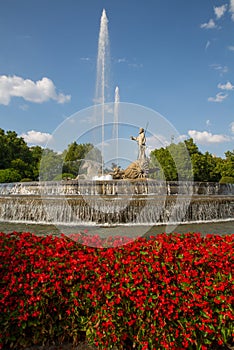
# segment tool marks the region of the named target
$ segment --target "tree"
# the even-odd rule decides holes
[[[12,160],[16,159],[20,159],[25,162],[29,163],[31,159],[31,156],[29,148],[26,143],[22,137],[18,137],[17,133],[14,131],[7,131],[5,137],[6,142],[7,146],[7,155],[9,162],[9,164]]]
[[[14,131],[8,131],[6,132],[2,129],[0,129],[0,169],[12,169],[16,170],[19,175],[20,173],[21,179],[26,177],[30,179],[35,179],[34,172],[34,166],[38,167],[32,160],[32,155],[30,150],[26,143],[22,137],[18,137],[17,133]]]
[[[232,151],[228,151],[225,153],[225,157],[226,157],[223,161],[221,166],[220,167],[221,178],[220,181],[222,183],[234,183],[234,150]]]
[[[11,168],[17,170],[19,173],[21,177],[21,179],[24,178],[30,178],[31,180],[31,169],[30,169],[28,164],[21,159],[19,158],[18,158],[11,161]]]
[[[0,169],[5,169],[10,165],[9,162],[7,154],[8,152],[8,146],[6,140],[5,131],[2,129],[0,129]]]
[[[190,153],[187,148],[186,144],[183,142],[181,142],[177,144],[171,143],[167,148],[171,155],[175,164],[177,174],[177,178],[180,182],[182,180],[184,181],[188,181],[193,179],[192,165],[191,160]]]
[[[21,178],[21,177],[20,173],[16,170],[14,169],[10,169],[11,168],[7,169],[1,169],[0,172],[0,183],[4,183],[19,182]]]
[[[211,181],[219,182],[222,176],[222,174],[221,174],[224,163],[224,159],[223,159],[220,157],[214,157],[213,155],[213,160],[215,164],[215,166],[212,170],[211,175],[212,179]]]
[[[160,179],[164,179],[168,181],[188,180],[192,180],[192,169],[190,157],[186,147],[184,143],[180,142],[179,144],[171,144],[165,148],[155,149],[157,150],[152,151],[150,155],[151,161],[150,167],[153,168],[155,167],[160,169],[159,173],[153,176]]]
[[[150,156],[151,160],[151,167],[156,167],[160,169],[156,177],[161,180],[171,181],[175,181],[178,179],[177,174],[176,167],[173,159],[167,147],[165,148],[155,149],[155,150],[151,152]]]
[[[195,181],[199,181],[212,182],[219,181],[221,176],[218,170],[218,162],[217,158],[213,157],[208,151],[204,154],[196,153],[191,156],[193,168],[194,178]]]
[[[32,146],[34,147],[30,147],[31,157],[31,178],[34,180],[38,180],[39,178],[40,164],[43,152],[43,149],[39,146]]]
[[[226,159],[225,158],[224,163],[221,172],[222,176],[227,176],[234,177],[234,150],[232,151],[228,151],[225,153]]]
[[[72,174],[76,176],[80,173],[81,173],[85,171],[81,169],[82,165],[85,161],[92,161],[96,163],[100,163],[101,165],[101,159],[102,159],[100,151],[91,144],[90,143],[82,144],[78,144],[74,142],[68,146],[68,149],[63,152],[64,161],[63,168],[63,173],[68,173]]]
[[[190,156],[192,156],[194,154],[201,154],[201,153],[198,148],[198,147],[194,142],[193,138],[191,138],[184,141],[186,147],[188,151]]]
[[[55,179],[58,175],[62,174],[63,158],[63,156],[54,151],[50,149],[45,149],[43,152],[40,165],[40,172],[39,177],[40,175],[40,181],[51,181]]]

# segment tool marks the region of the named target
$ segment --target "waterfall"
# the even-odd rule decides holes
[[[176,205],[176,200],[173,196],[165,198],[158,196],[152,197],[148,199],[144,196],[132,197],[130,201],[128,195],[123,195],[106,200],[98,196],[88,196],[85,199],[82,195],[72,196],[66,195],[66,201],[63,197],[49,196],[46,200],[38,196],[25,196],[15,196],[13,200],[10,196],[4,198],[0,197],[0,221],[15,222],[45,223],[62,224],[98,224],[102,225],[107,224],[112,225],[121,224],[140,225],[144,224],[153,225],[160,223],[202,222],[219,220],[234,219],[234,202],[233,198],[221,196],[220,198],[216,196],[214,198],[208,197],[202,198],[200,197],[192,198],[189,204],[186,197],[181,197]]]
[[[200,222],[220,220],[234,219],[234,184],[229,184],[189,182],[166,182],[149,179],[128,181],[122,180],[100,181],[79,181],[75,180],[52,182],[41,182],[0,184],[0,221],[21,221],[35,223],[40,222],[47,223],[88,224],[113,225],[120,224],[137,225],[146,224],[153,225],[159,223]]]

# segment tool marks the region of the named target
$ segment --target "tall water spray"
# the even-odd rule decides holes
[[[110,47],[109,42],[108,25],[108,21],[105,9],[103,10],[100,23],[100,27],[98,45],[97,68],[96,88],[95,97],[95,104],[102,104],[102,115],[101,126],[102,132],[101,145],[102,159],[104,159],[104,142],[105,136],[104,132],[105,116],[105,103],[107,99],[108,93],[109,83],[110,57]],[[103,163],[102,165],[102,176],[103,174]]]
[[[118,167],[118,147],[119,149],[118,140],[118,129],[119,105],[120,99],[119,92],[119,88],[120,87],[116,86],[115,91],[114,109],[114,118],[113,135],[113,139],[116,140],[116,161]]]

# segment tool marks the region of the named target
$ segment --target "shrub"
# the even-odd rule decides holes
[[[19,182],[21,178],[21,177],[20,173],[17,170],[9,168],[7,169],[0,169],[0,183],[4,183]]]

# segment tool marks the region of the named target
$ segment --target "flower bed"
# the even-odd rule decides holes
[[[233,287],[233,257],[234,235],[225,236],[209,235],[203,237],[197,233],[158,235],[149,239],[140,238],[125,245],[119,246],[124,241],[120,238],[113,238],[112,248],[101,248],[89,247],[96,242],[99,247],[101,238],[78,235],[71,238],[65,236],[57,237],[51,235],[43,237],[28,233],[15,233],[8,234],[0,233],[0,349],[19,349],[36,344],[72,342],[76,344],[85,340],[101,349],[110,349],[114,347],[121,349],[133,348],[144,349],[211,349],[218,345],[230,343],[234,332]],[[108,246],[109,240],[101,243]]]

